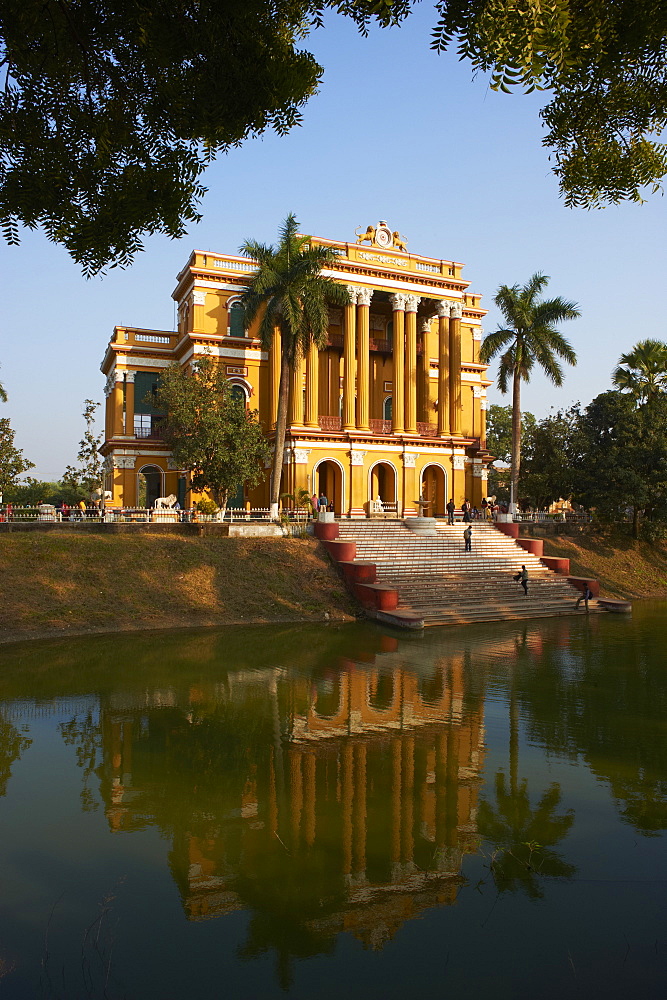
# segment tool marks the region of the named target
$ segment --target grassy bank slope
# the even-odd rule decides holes
[[[312,539],[241,539],[187,538],[174,535],[148,536],[61,535],[54,533],[10,533],[0,538],[0,641],[57,635],[121,630],[285,621],[321,621],[326,613],[336,620],[351,618],[356,610],[319,544]]]
[[[573,536],[562,535],[544,540],[544,555],[570,557],[571,575],[590,576],[599,580],[602,596],[622,598],[667,598],[667,545],[663,543],[650,543],[643,541],[635,541],[618,530]]]

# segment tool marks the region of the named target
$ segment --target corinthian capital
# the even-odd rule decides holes
[[[347,289],[350,299],[350,303],[354,305],[357,301],[357,298],[359,290],[356,286],[348,285]]]
[[[451,303],[447,301],[438,301],[436,304],[436,312],[438,317],[449,317],[450,313],[450,309]]]
[[[396,293],[389,296],[389,300],[392,306],[392,311],[404,311],[406,302],[406,295],[402,293]]]
[[[405,308],[406,312],[417,312],[417,310],[421,297],[413,294],[409,294],[405,296]]]
[[[373,290],[369,288],[359,288],[357,295],[357,304],[364,306],[370,306],[371,301],[373,294]]]
[[[461,319],[462,315],[462,302],[453,302],[450,307],[451,309],[450,316],[454,319]]]

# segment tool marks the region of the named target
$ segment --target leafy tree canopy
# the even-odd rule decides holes
[[[8,489],[5,495],[5,500],[12,503],[16,506],[36,506],[42,503],[49,503],[55,505],[63,502],[74,506],[82,499],[88,499],[90,494],[80,487],[70,483],[47,481],[42,481],[29,476]]]
[[[161,425],[161,434],[171,449],[175,465],[192,473],[192,485],[197,491],[208,490],[219,507],[225,509],[229,497],[243,484],[252,489],[263,479],[265,463],[269,456],[269,449],[256,412],[247,411],[243,400],[236,398],[223,368],[209,356],[195,362],[192,370],[178,365],[169,366],[161,376],[156,395],[157,404],[166,410],[167,415]]]
[[[86,428],[83,437],[79,443],[79,450],[77,456],[78,466],[67,466],[62,478],[62,486],[72,494],[83,493],[85,497],[89,498],[103,489],[103,466],[99,451],[103,438],[103,434],[95,435],[95,412],[100,404],[89,399],[85,399],[83,416]]]
[[[299,43],[327,6],[340,9],[365,29],[371,17],[384,24],[393,23],[405,3],[386,0],[231,0],[174,0],[170,4],[107,0],[6,0],[0,11],[0,58],[5,87],[0,96],[0,220],[5,238],[12,244],[19,241],[19,226],[42,227],[50,240],[63,244],[88,276],[110,264],[126,266],[142,247],[141,234],[163,233],[173,238],[183,236],[187,223],[198,220],[197,204],[205,190],[197,181],[208,162],[217,154],[271,127],[283,134],[300,121],[300,107],[314,93],[323,70],[311,54],[299,48]]]
[[[487,418],[487,449],[494,455],[496,460],[507,464],[511,462],[512,444],[512,405],[504,406],[493,404],[488,407]],[[528,457],[532,447],[532,443],[537,421],[534,415],[525,410],[522,414],[521,439],[522,455]]]
[[[574,456],[576,495],[586,507],[594,507],[601,516],[616,519],[621,512],[631,511],[633,515],[633,534],[638,537],[641,515],[660,516],[667,508],[667,393],[638,408],[631,397],[619,391],[608,391],[595,398],[583,412],[579,428],[578,455]]]
[[[650,400],[655,394],[667,391],[667,344],[658,340],[647,339],[637,343],[631,351],[622,355],[612,377],[613,384],[622,391],[628,392],[639,402]]]
[[[373,20],[385,27],[406,18],[417,0],[231,0],[224,2],[176,0],[170,4],[89,0],[6,0],[0,11],[0,61],[5,82],[0,98],[0,224],[8,242],[18,243],[21,226],[43,229],[49,239],[63,245],[88,276],[108,266],[127,266],[141,247],[144,234],[162,233],[177,239],[198,216],[197,206],[205,190],[199,179],[215,155],[271,128],[283,134],[300,121],[301,108],[317,88],[323,69],[300,44],[329,8],[353,19],[364,33]],[[664,0],[593,0],[585,4],[562,0],[438,0],[433,47],[440,51],[452,46],[477,69],[491,72],[492,87],[508,90],[515,86],[546,88],[553,96],[541,114],[548,130],[543,143],[554,153],[554,168],[567,204],[587,207],[641,197],[642,189],[658,185],[667,170],[667,148],[656,139],[667,124],[666,42],[667,4]]]
[[[475,69],[491,71],[493,88],[507,91],[517,86],[548,89],[553,97],[540,113],[547,128],[543,144],[553,152],[554,166],[567,205],[587,208],[628,199],[639,201],[645,188],[658,186],[667,171],[667,146],[659,141],[667,123],[667,3],[663,0],[589,0],[585,3],[561,0],[441,0],[436,4],[440,18],[434,33],[433,47],[440,51],[455,44],[460,57],[469,59]]]
[[[9,418],[0,418],[0,493],[4,495],[6,491],[15,486],[18,482],[21,475],[29,469],[34,467],[34,463],[24,458],[22,450],[17,448],[14,443],[15,433],[11,426]]]

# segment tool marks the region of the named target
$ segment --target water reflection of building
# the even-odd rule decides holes
[[[156,692],[140,704],[117,700],[103,709],[103,791],[110,828],[121,832],[157,822],[172,838],[170,861],[188,919],[201,920],[243,908],[253,910],[248,949],[258,951],[273,947],[298,955],[326,950],[339,932],[350,931],[369,947],[380,947],[406,921],[428,907],[455,901],[463,853],[475,849],[477,792],[483,756],[482,700],[464,701],[463,665],[453,657],[422,676],[398,665],[399,653],[378,657],[373,664],[344,660],[334,669],[293,675],[283,670],[227,674],[222,684],[196,686],[181,694]]]

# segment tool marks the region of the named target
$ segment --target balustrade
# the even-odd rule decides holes
[[[318,418],[318,423],[321,430],[326,431],[341,431],[342,422],[341,417],[337,416],[320,415]]]

